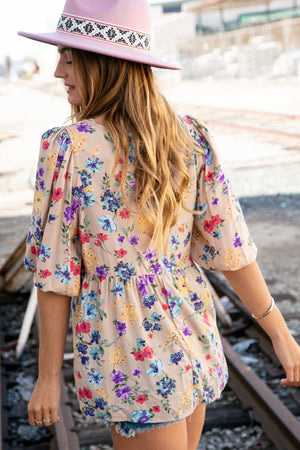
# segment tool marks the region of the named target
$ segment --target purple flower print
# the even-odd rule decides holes
[[[115,392],[118,398],[119,398],[123,401],[128,399],[131,395],[132,397],[132,392],[128,386],[124,386],[122,387],[117,389]]]
[[[219,183],[223,183],[225,179],[225,175],[222,169],[220,169],[216,177]]]
[[[160,274],[164,271],[163,270],[160,264],[158,263],[156,263],[152,265],[150,269],[153,274],[156,275]]]
[[[143,276],[139,276],[137,281],[136,284],[142,297],[147,297],[148,295],[147,289],[146,286],[152,283],[153,283],[154,277],[153,275],[141,275]]]
[[[151,261],[156,259],[157,257],[157,253],[155,249],[149,248],[147,249],[143,252],[143,254],[144,256],[147,261]]]
[[[123,243],[125,239],[125,236],[120,236],[117,240],[118,242]]]
[[[236,233],[233,239],[233,244],[235,248],[240,247],[242,247],[242,242],[240,236]]]
[[[76,198],[74,198],[72,204],[72,205],[67,207],[64,213],[64,216],[67,222],[67,224],[69,224],[74,220],[75,216],[76,212],[77,213],[79,208],[81,204],[80,200]]]
[[[184,325],[183,328],[183,334],[186,336],[191,336],[191,332],[188,326],[186,325]]]
[[[223,372],[222,367],[218,367],[217,370],[217,375],[219,379],[221,379],[223,374]]]
[[[100,266],[96,268],[96,272],[98,276],[102,277],[102,276],[106,277],[108,274],[108,273],[107,269],[103,266]]]
[[[90,124],[84,123],[79,123],[76,127],[79,132],[84,132],[88,133],[90,132],[92,128]]]
[[[45,185],[44,180],[41,180],[39,183],[39,190],[43,192],[45,188]]]
[[[122,371],[116,370],[118,371],[113,371],[110,376],[111,380],[116,384],[122,383],[124,381],[125,377],[124,373]]]
[[[137,245],[139,241],[139,237],[137,236],[130,236],[129,239],[130,244],[133,245]]]
[[[134,179],[130,181],[130,184],[133,191],[135,191],[136,187],[136,180],[134,177]]]
[[[117,332],[120,336],[126,334],[126,328],[127,328],[125,323],[124,323],[117,321],[116,326],[116,330]]]
[[[44,174],[44,168],[40,167],[39,167],[36,174],[36,179],[38,179],[38,178],[43,176]]]
[[[213,206],[218,206],[219,202],[219,198],[215,198],[211,204]]]
[[[62,164],[64,157],[65,156],[61,153],[59,153],[57,160],[57,165],[59,168]]]
[[[134,368],[133,375],[134,376],[138,376],[142,374],[144,372],[136,368],[135,370]]]

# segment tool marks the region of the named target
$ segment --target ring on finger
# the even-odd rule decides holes
[[[43,420],[41,421],[45,424],[53,422],[52,421],[52,420],[50,417],[49,420]]]
[[[39,421],[36,419],[33,421],[37,424],[35,425],[41,426],[39,425],[43,425],[43,421]]]

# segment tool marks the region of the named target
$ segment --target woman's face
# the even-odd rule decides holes
[[[59,60],[54,74],[55,77],[63,79],[67,92],[68,96],[68,100],[70,104],[76,106],[80,106],[81,102],[79,94],[76,86],[76,82],[74,78],[72,62],[72,52],[71,48],[60,45],[58,45]]]

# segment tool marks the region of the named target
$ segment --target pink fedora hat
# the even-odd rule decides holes
[[[19,35],[32,39],[54,45],[59,44],[122,59],[143,63],[157,67],[178,70],[180,67],[156,58],[150,53],[151,33],[151,8],[147,0],[66,0],[64,9],[58,23],[56,31],[51,33],[38,33],[18,32]]]

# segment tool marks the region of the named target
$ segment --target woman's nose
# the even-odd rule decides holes
[[[62,66],[60,62],[58,62],[56,69],[54,73],[54,76],[57,78],[65,78],[66,74],[63,70]]]

